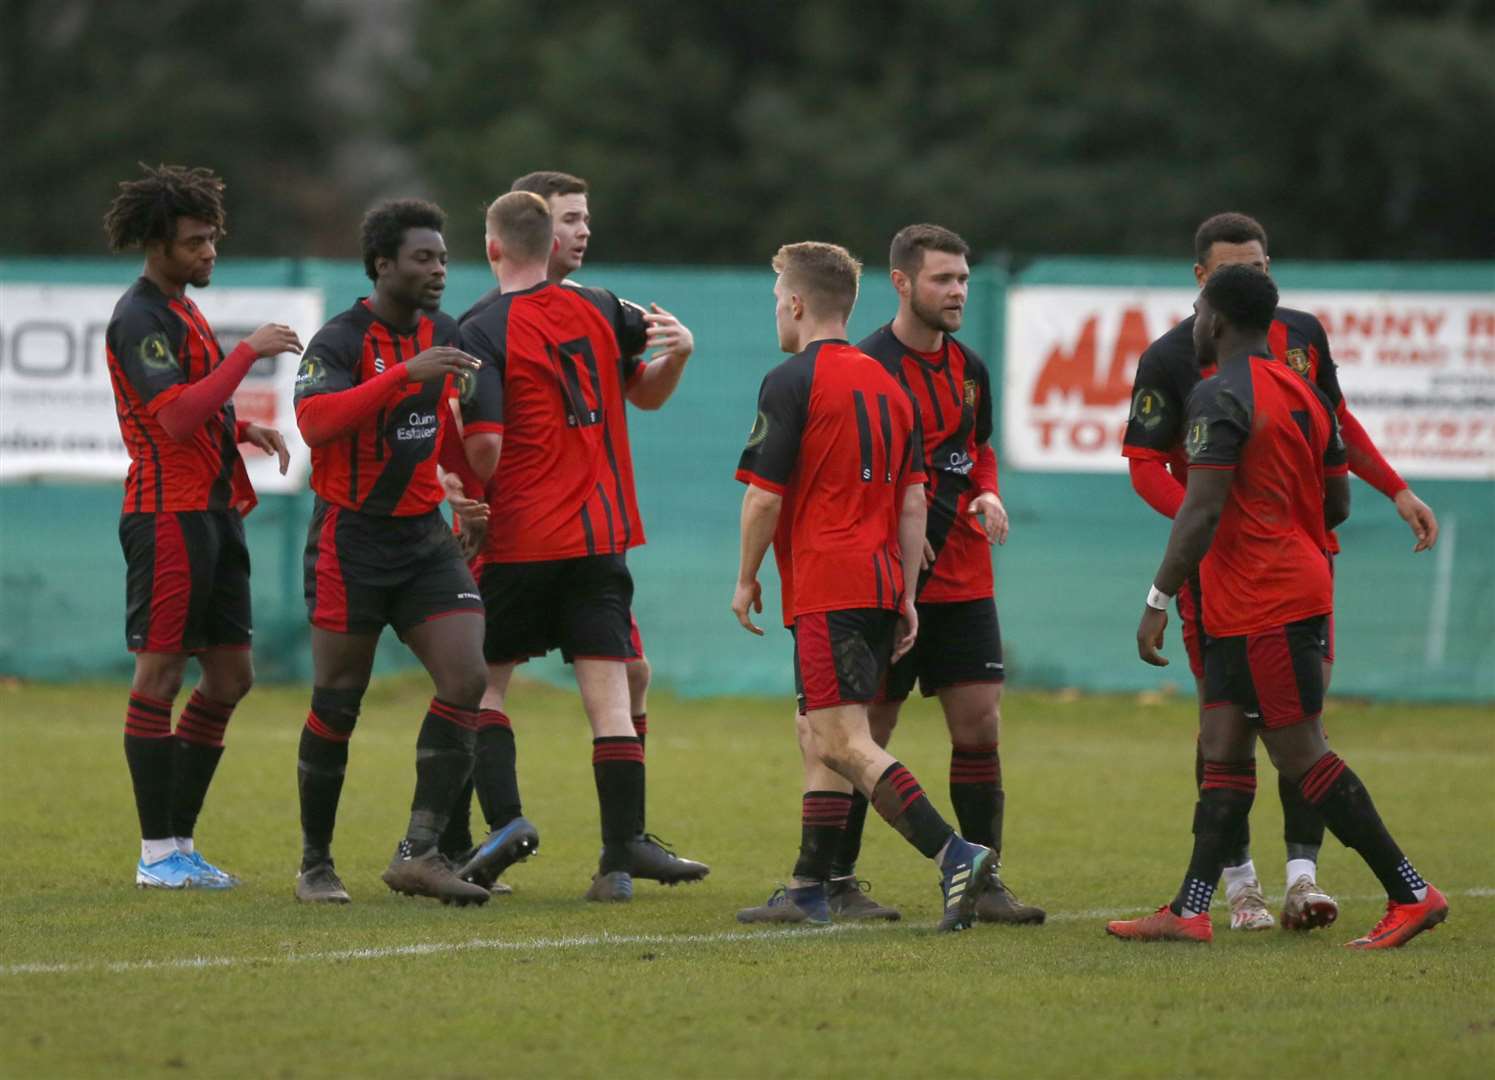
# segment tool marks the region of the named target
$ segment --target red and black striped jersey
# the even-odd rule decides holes
[[[736,479],[784,496],[773,544],[782,586],[783,619],[788,626],[800,615],[835,610],[898,608],[904,589],[898,531],[904,489],[925,480],[917,413],[906,389],[875,360],[843,340],[821,340],[783,362],[765,376],[759,394],[757,418],[738,465]]]
[[[1332,611],[1333,595],[1324,512],[1325,476],[1348,474],[1346,451],[1329,397],[1274,357],[1243,355],[1226,360],[1214,376],[1203,381],[1190,393],[1185,409],[1185,447],[1190,469],[1230,469],[1234,471],[1228,499],[1200,570],[1205,631],[1216,637],[1250,634]]]
[[[492,512],[482,555],[483,562],[531,562],[620,553],[646,542],[635,493],[624,393],[643,366],[637,355],[645,345],[643,310],[601,289],[542,283],[528,289],[488,295],[462,317],[461,347],[501,375],[504,444],[499,465],[486,493]]]
[[[922,602],[953,602],[989,598],[994,594],[991,548],[980,521],[968,512],[970,501],[983,491],[998,493],[997,460],[989,443],[993,430],[990,382],[986,366],[976,354],[946,333],[941,349],[929,355],[905,347],[888,324],[861,341],[857,347],[877,360],[905,386],[918,407],[927,477],[928,520],[925,537],[936,554],[935,566],[921,575],[918,598]]]
[[[497,373],[481,370],[474,375],[429,382],[394,381],[375,411],[348,433],[311,449],[311,486],[324,500],[351,510],[376,515],[405,517],[428,513],[444,501],[445,493],[436,471],[442,438],[457,436],[451,404],[458,403],[470,431],[498,429]],[[296,381],[295,400],[298,411],[313,398],[349,391],[437,345],[458,346],[459,331],[455,320],[441,312],[418,314],[414,327],[395,327],[379,318],[364,298],[323,326],[306,347]]]
[[[122,438],[131,459],[125,483],[125,512],[164,512],[231,509],[247,514],[257,501],[237,448],[237,424],[231,399],[185,442],[171,439],[156,416],[191,384],[203,379],[224,360],[214,333],[189,296],[169,297],[143,276],[128,289],[116,305],[106,331],[106,354]]]

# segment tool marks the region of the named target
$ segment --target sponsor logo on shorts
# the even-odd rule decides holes
[[[457,600],[466,600],[481,601],[481,597],[480,594],[469,592],[462,592],[457,594]]]

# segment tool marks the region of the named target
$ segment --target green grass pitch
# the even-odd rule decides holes
[[[1073,1077],[1486,1076],[1495,1051],[1495,754],[1489,709],[1331,703],[1327,721],[1334,745],[1366,781],[1391,828],[1418,867],[1451,898],[1449,923],[1396,952],[1357,955],[1339,946],[1379,918],[1378,884],[1357,857],[1330,840],[1319,878],[1343,903],[1340,923],[1314,935],[1230,933],[1218,906],[1213,946],[1127,944],[1103,935],[1105,918],[1153,909],[1176,889],[1190,846],[1193,710],[1189,701],[1010,693],[1002,738],[1008,814],[1004,875],[1022,897],[1049,908],[1049,924],[936,936],[936,872],[873,815],[860,871],[906,918],[892,927],[766,932],[734,923],[735,909],[762,900],[791,867],[798,839],[798,768],[789,701],[653,699],[648,743],[650,827],[714,869],[705,883],[668,889],[641,881],[633,904],[603,908],[580,901],[599,847],[587,734],[575,695],[526,683],[511,695],[527,813],[542,831],[542,854],[506,874],[517,893],[474,910],[389,895],[377,878],[403,828],[413,779],[413,739],[428,691],[422,679],[400,676],[372,688],[353,744],[335,851],[352,906],[308,909],[290,898],[298,851],[295,750],[308,699],[305,688],[257,688],[239,711],[198,835],[203,851],[247,880],[232,894],[165,894],[132,887],[137,841],[121,742],[123,686],[0,687],[0,799],[4,812],[4,868],[0,875],[0,1073],[7,1076],[812,1077]],[[948,748],[936,708],[913,702],[892,746],[944,809]],[[1283,889],[1279,805],[1268,781],[1252,818],[1256,861],[1270,897]]]

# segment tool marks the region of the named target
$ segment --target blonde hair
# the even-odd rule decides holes
[[[545,199],[531,192],[520,191],[507,193],[494,200],[486,212],[486,228],[489,235],[497,239],[507,255],[516,262],[527,262],[542,260],[548,256],[552,244],[553,228],[552,217]]]
[[[857,298],[862,265],[844,246],[814,241],[782,245],[771,261],[772,268],[783,277],[788,288],[803,298],[808,308],[817,316],[834,315],[849,318]]]

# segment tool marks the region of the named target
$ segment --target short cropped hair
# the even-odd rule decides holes
[[[535,171],[520,177],[514,181],[510,188],[510,192],[530,192],[548,200],[552,196],[575,194],[588,194],[588,184],[586,180],[567,173],[556,171]]]
[[[862,264],[846,248],[833,244],[813,241],[782,245],[771,261],[772,268],[783,276],[790,289],[805,299],[806,305],[818,315],[834,314],[849,318],[857,297]]]
[[[380,258],[396,259],[407,230],[425,228],[440,232],[445,228],[446,215],[436,204],[419,199],[407,198],[387,201],[372,208],[364,217],[361,228],[361,246],[366,274],[371,281],[377,281],[376,260]]]
[[[900,270],[911,278],[916,277],[922,267],[925,251],[935,251],[964,256],[970,255],[970,247],[958,234],[942,226],[924,223],[906,226],[893,237],[890,247],[889,268]]]
[[[1252,266],[1236,264],[1222,267],[1211,274],[1203,289],[1203,296],[1208,305],[1229,323],[1239,328],[1265,332],[1270,328],[1279,300],[1278,289],[1268,275]]]
[[[521,262],[543,259],[548,255],[552,244],[553,220],[546,199],[529,191],[511,191],[494,200],[486,212],[486,227],[489,235],[498,239],[505,251],[511,258]]]
[[[225,186],[223,180],[207,168],[163,164],[155,168],[139,163],[144,175],[138,179],[119,182],[117,194],[107,209],[103,222],[110,249],[116,251],[145,246],[156,241],[172,242],[175,238],[177,219],[184,217],[196,218],[214,226],[221,237],[224,233],[225,215],[222,197]]]
[[[1218,242],[1241,244],[1257,241],[1261,244],[1264,254],[1267,250],[1267,235],[1263,226],[1255,219],[1245,214],[1234,212],[1225,212],[1213,216],[1205,220],[1196,231],[1194,242],[1196,262],[1203,266],[1207,260],[1211,247]]]

